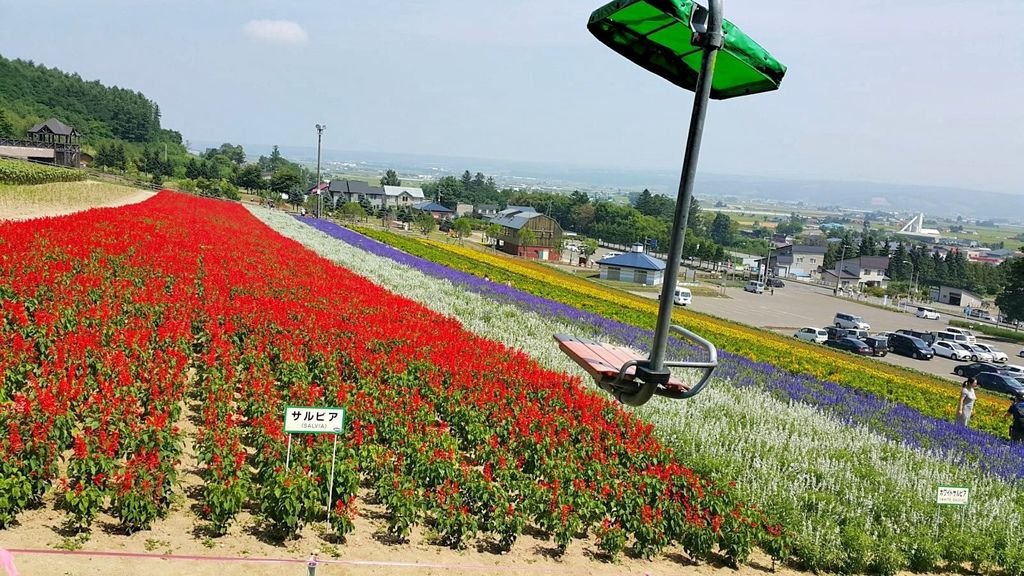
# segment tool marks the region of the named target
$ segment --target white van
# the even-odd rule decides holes
[[[685,287],[676,287],[674,293],[673,300],[674,304],[686,306],[692,303],[692,293],[690,289]]]
[[[940,319],[939,313],[933,309],[921,306],[917,308],[916,317],[926,319],[936,320]]]
[[[765,287],[765,283],[758,281],[749,281],[744,288],[745,291],[758,294],[763,294]]]
[[[935,334],[937,340],[941,340],[955,342],[959,344],[970,344],[968,337],[962,334],[949,331],[937,331]]]
[[[963,335],[967,340],[968,342],[972,344],[976,343],[976,338],[973,333],[968,330],[961,328],[952,327],[948,327],[944,330],[951,333]],[[957,340],[958,342],[961,340]]]

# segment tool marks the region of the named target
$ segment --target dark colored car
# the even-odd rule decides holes
[[[898,329],[896,333],[916,338],[922,340],[929,346],[936,341],[936,337],[933,332],[926,332],[908,329]]]
[[[956,366],[953,371],[956,375],[964,377],[976,377],[982,373],[997,373],[1001,371],[1002,367],[991,363],[981,362],[976,362],[971,364],[961,365]]]
[[[904,334],[901,331],[889,336],[888,341],[889,350],[894,353],[921,360],[931,360],[934,355],[934,351],[930,347],[924,340],[916,337]]]
[[[871,349],[874,356],[882,357],[886,356],[889,351],[889,343],[888,338],[873,336],[868,336],[870,337],[860,339]]]
[[[872,355],[873,353],[872,349],[862,341],[854,338],[845,337],[839,339],[826,341],[824,345],[860,355]]]
[[[827,331],[829,340],[838,340],[844,338],[850,338],[862,340],[869,337],[869,333],[865,330],[838,328],[833,326],[830,326],[822,328]]]
[[[979,387],[996,392],[1013,395],[1019,392],[1024,392],[1024,383],[1009,375],[1001,373],[989,372],[983,372],[976,375],[975,378]]]
[[[767,284],[771,287],[776,287],[780,288],[785,286],[785,282],[780,279],[776,278],[770,278]]]

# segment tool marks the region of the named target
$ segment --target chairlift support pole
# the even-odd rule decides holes
[[[665,362],[669,333],[672,328],[673,296],[676,287],[691,202],[707,108],[711,91],[714,67],[718,51],[723,45],[722,23],[723,19],[723,0],[709,0],[706,18],[706,27],[703,32],[697,31],[703,50],[701,65],[695,91],[674,215],[665,275],[654,338],[648,362],[637,366],[637,376],[643,383],[634,393],[620,393],[618,398],[622,403],[633,406],[643,405],[651,399],[657,390],[659,381],[665,381],[670,374]],[[673,397],[687,398],[698,393],[708,378],[704,378],[701,384]],[[695,3],[694,10],[700,9]]]

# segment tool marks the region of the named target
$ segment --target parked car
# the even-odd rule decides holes
[[[971,353],[968,349],[957,343],[948,341],[937,341],[930,346],[936,355],[958,361],[962,361],[970,359]]]
[[[968,317],[977,318],[983,320],[990,321],[994,321],[994,318],[988,310],[973,308],[971,308],[968,313]]]
[[[971,360],[975,362],[994,362],[993,355],[987,352],[975,344],[963,344],[964,347],[971,351]]]
[[[973,333],[966,329],[954,327],[947,327],[944,331],[949,332],[956,334],[960,334],[966,337],[969,343],[973,344],[976,343],[976,338]]]
[[[1018,354],[1018,356],[1024,358],[1024,349],[1022,349]]]
[[[951,341],[959,344],[966,345],[970,344],[970,341],[967,336],[959,333],[951,332],[947,330],[937,331],[934,334],[937,341]]]
[[[1004,363],[1008,362],[1008,356],[999,349],[987,344],[981,343],[977,343],[972,345],[990,354],[994,362],[999,363]]]
[[[938,312],[930,308],[924,307],[918,307],[915,315],[919,318],[935,320],[939,320],[940,316]]]
[[[888,338],[880,336],[869,336],[860,339],[872,350],[872,355],[879,357],[883,357],[887,355],[889,351],[889,347]]]
[[[923,340],[919,338],[901,333],[897,333],[889,337],[889,349],[894,353],[910,357],[921,360],[930,360],[934,356],[934,352],[930,346]]]
[[[784,281],[778,278],[771,278],[768,282],[768,286],[778,288],[786,287]]]
[[[838,339],[826,341],[824,345],[860,355],[872,355],[873,353],[872,349],[862,341],[851,337],[846,337]]]
[[[745,291],[758,294],[762,294],[765,289],[765,283],[758,281],[749,281],[744,288]]]
[[[1002,371],[1011,375],[1019,379],[1024,376],[1024,366],[1016,365],[1008,365],[1010,364],[1002,366]]]
[[[964,377],[976,377],[978,373],[996,372],[1000,372],[1002,368],[999,366],[991,363],[979,362],[969,364],[956,366],[953,371],[956,375]]]
[[[850,337],[862,340],[870,335],[867,330],[848,328],[839,328],[832,326],[823,328],[825,329],[828,335],[828,339],[835,340],[846,337]]]
[[[843,313],[837,313],[833,320],[833,326],[840,328],[849,328],[866,330],[870,330],[870,325],[859,316]]]
[[[900,329],[895,332],[902,335],[911,336],[922,340],[929,345],[933,344],[937,340],[934,332],[925,332],[909,329]]]
[[[674,291],[673,302],[677,305],[687,306],[692,303],[692,292],[689,288],[683,287],[676,287]]]
[[[821,344],[826,342],[829,338],[829,335],[827,331],[821,328],[809,327],[805,327],[798,330],[794,335],[795,338],[802,340]]]
[[[1017,379],[1007,374],[1001,373],[986,372],[978,374],[975,378],[979,387],[996,392],[1007,394],[1015,394],[1020,392],[1024,392],[1024,383]]]

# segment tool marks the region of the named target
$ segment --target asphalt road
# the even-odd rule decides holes
[[[798,329],[805,326],[824,327],[832,325],[835,313],[843,312],[860,316],[871,325],[871,333],[901,329],[915,329],[923,331],[936,331],[947,327],[948,318],[944,313],[939,320],[927,320],[918,318],[913,314],[887,310],[863,304],[849,298],[835,297],[830,289],[787,281],[785,287],[775,289],[773,293],[755,294],[746,292],[741,288],[727,288],[725,293],[729,298],[695,297],[691,306],[695,310],[790,336]],[[876,360],[920,370],[953,380],[961,380],[951,372],[958,362],[937,356],[929,361],[920,361],[894,354]],[[976,333],[980,342],[994,345],[1010,356],[1010,363],[1024,364],[1024,358],[1017,357],[1020,346],[990,341]]]

